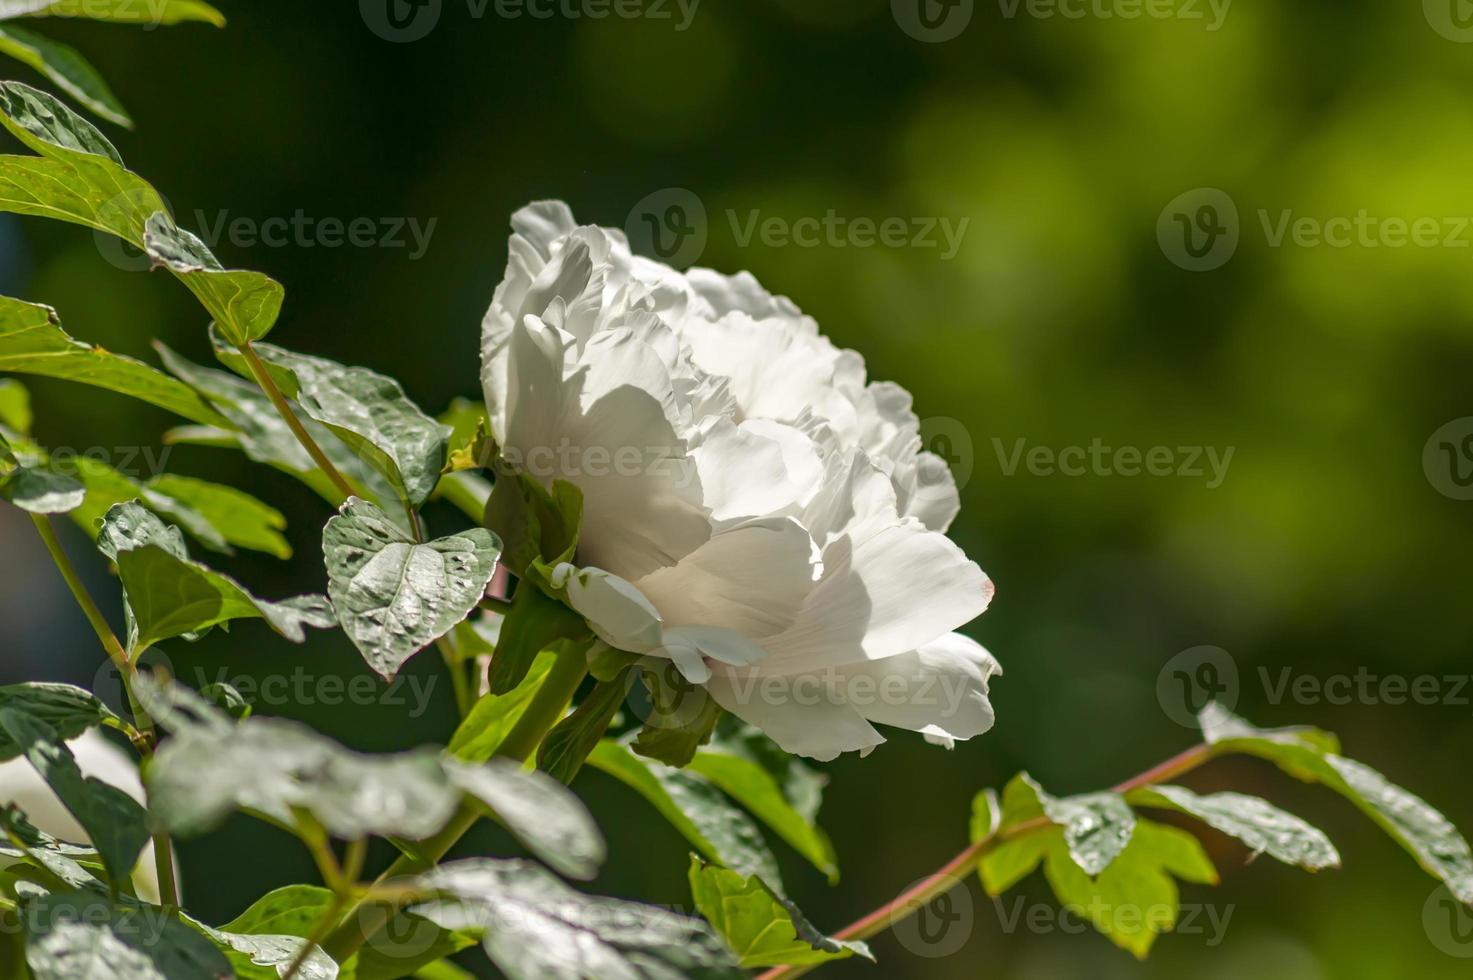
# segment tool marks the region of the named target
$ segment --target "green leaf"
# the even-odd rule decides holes
[[[329,579],[329,594],[345,631],[373,670],[390,680],[410,657],[450,631],[476,608],[493,576],[501,545],[491,532],[478,528],[419,544],[394,525],[379,507],[357,498],[350,498],[324,529],[323,545]]]
[[[295,398],[307,416],[323,424],[393,484],[399,497],[415,508],[422,504],[435,488],[444,465],[450,428],[429,417],[405,395],[400,383],[366,368],[345,366],[323,358],[299,354],[265,343],[254,348],[264,363],[275,368],[285,393]],[[247,378],[251,375],[240,356],[217,342],[215,351],[222,362]]]
[[[512,607],[504,619],[488,674],[489,690],[495,694],[502,694],[520,685],[532,663],[540,653],[561,640],[582,641],[590,635],[587,625],[581,617],[562,603],[546,594],[532,582],[523,579],[513,596]]]
[[[0,122],[40,157],[0,155],[0,210],[61,220],[112,234],[142,249],[144,242],[144,229],[150,215],[166,210],[160,197],[149,184],[125,168],[115,148],[95,127],[52,96],[17,82],[0,82]]]
[[[251,718],[238,724],[191,693],[143,679],[136,686],[146,711],[175,733],[159,749],[144,776],[153,816],[163,828],[182,837],[196,836],[214,828],[235,810],[256,811],[290,827],[296,811],[307,811],[336,839],[355,840],[371,835],[424,840],[443,828],[460,803],[461,791],[447,778],[438,753],[428,749],[377,757],[355,753],[298,723],[274,718]]]
[[[672,661],[656,663],[647,659],[639,673],[651,699],[651,709],[631,746],[637,754],[677,767],[688,766],[700,747],[709,742],[723,711],[705,689],[686,680]]]
[[[1199,716],[1205,737],[1217,755],[1239,753],[1262,757],[1301,781],[1323,784],[1352,802],[1416,859],[1429,874],[1447,884],[1454,897],[1473,906],[1473,851],[1454,825],[1440,812],[1415,795],[1387,780],[1379,771],[1338,754],[1338,742],[1332,735],[1312,729],[1259,729],[1212,703]]]
[[[724,720],[712,744],[699,750],[687,769],[712,783],[743,806],[836,884],[840,878],[837,856],[827,834],[816,822],[826,777],[802,761],[785,753],[756,728],[729,718]]]
[[[21,861],[42,869],[69,887],[98,887],[101,883],[99,877],[90,868],[103,869],[101,857],[96,850],[63,842],[40,831],[29,823],[22,812],[13,803],[0,810],[0,825],[4,831],[4,836],[0,838],[0,855],[8,859]]]
[[[265,337],[276,323],[284,300],[284,289],[280,284],[261,273],[245,270],[227,270],[197,236],[177,226],[161,208],[146,221],[143,246],[152,261],[168,269],[193,292],[203,307],[211,314],[224,337],[236,346]]]
[[[415,980],[476,980],[475,975],[467,971],[448,960],[440,960],[422,967],[412,974]]]
[[[1215,829],[1238,839],[1252,849],[1255,854],[1266,853],[1287,864],[1299,866],[1311,871],[1340,866],[1340,856],[1331,842],[1321,831],[1294,815],[1286,812],[1257,797],[1230,792],[1223,792],[1202,796],[1184,788],[1169,785],[1148,787],[1134,792],[1127,798],[1135,805],[1170,809],[1196,817]]]
[[[33,68],[100,117],[131,129],[133,122],[117,98],[95,68],[75,49],[22,28],[0,26],[0,54],[5,54]]]
[[[994,835],[1000,827],[1001,815],[1001,804],[995,792],[990,789],[984,789],[974,796],[969,826],[970,840],[975,844]]]
[[[569,784],[581,769],[590,754],[607,731],[622,705],[627,688],[622,678],[597,684],[575,710],[549,731],[538,751],[538,766],[563,784]]]
[[[498,534],[506,545],[506,565],[516,575],[523,576],[532,564],[540,561],[551,567],[572,560],[581,528],[583,505],[581,492],[575,484],[556,479],[550,492],[532,477],[525,474],[502,473],[498,478],[486,506],[484,524]]]
[[[239,448],[252,460],[270,465],[302,481],[335,506],[342,504],[344,496],[320,470],[261,390],[231,373],[196,366],[157,341],[154,345],[167,369],[211,402],[227,420],[222,427],[189,427],[173,430],[165,436],[166,442],[179,442]],[[391,501],[396,499],[393,490],[383,478],[320,423],[302,417],[303,426],[337,469],[366,497]]]
[[[35,16],[48,16],[86,19],[153,26],[167,26],[185,22],[203,22],[218,27],[225,27],[225,17],[217,9],[201,0],[68,0],[18,0],[24,11]],[[5,15],[4,0],[0,0],[0,17]]]
[[[857,955],[873,961],[874,957],[864,943],[835,940],[818,931],[791,902],[777,897],[757,878],[745,877],[731,870],[705,863],[693,855],[688,876],[696,907],[736,953],[741,967],[751,969],[783,965],[816,965]]]
[[[1183,831],[1140,818],[1126,848],[1095,878],[1086,873],[1074,858],[1060,826],[1031,831],[1000,845],[985,856],[979,868],[986,891],[995,897],[1027,875],[1042,862],[1047,879],[1061,904],[1126,950],[1143,959],[1158,935],[1173,928],[1179,911],[1179,892],[1173,877],[1196,883],[1217,884],[1217,873],[1195,837]]]
[[[103,861],[112,882],[126,882],[130,877],[149,836],[143,808],[130,796],[113,785],[84,775],[57,730],[34,716],[16,708],[2,708],[0,712],[0,728],[9,740],[22,747],[27,759],[89,836]]]
[[[605,739],[596,746],[588,760],[590,764],[623,782],[641,795],[702,854],[711,860],[746,877],[758,876],[778,893],[782,894],[782,883],[776,862],[760,832],[746,813],[734,807],[715,786],[690,771],[677,769],[638,756],[623,742]]]
[[[0,378],[0,423],[22,436],[29,435],[33,419],[31,408],[29,392],[20,382],[9,378]],[[0,296],[0,304],[5,299]]]
[[[393,980],[414,972],[421,967],[474,945],[476,940],[466,933],[447,931],[415,915],[401,912],[343,967],[341,976],[355,980]],[[334,901],[332,892],[324,888],[302,885],[294,885],[277,889],[265,895],[223,929],[237,935],[277,935],[307,937]]]
[[[1002,826],[1008,828],[1041,814],[1063,829],[1070,856],[1088,876],[1099,875],[1128,845],[1135,827],[1135,814],[1119,794],[1108,792],[1084,794],[1060,799],[1047,794],[1027,773],[1021,773],[1005,788]]]
[[[75,738],[90,728],[103,725],[120,728],[121,720],[89,691],[67,684],[32,682],[0,687],[0,710],[20,711],[54,730],[58,738],[65,741]],[[0,730],[0,762],[12,759],[26,751],[24,745]]]
[[[286,526],[286,519],[280,512],[247,493],[229,486],[171,474],[161,474],[148,481],[147,488],[154,493],[185,506],[190,511],[197,514],[229,544],[263,552],[285,560],[292,556],[291,547],[280,533]]]
[[[511,980],[581,980],[585,978],[619,978],[623,980],[738,980],[745,977],[727,948],[703,921],[678,916],[664,909],[617,900],[583,895],[568,888],[544,869],[528,862],[475,859],[446,864],[421,877],[421,885],[439,892],[442,898],[416,906],[414,911],[448,929],[484,927],[484,948],[492,960]]]
[[[21,509],[39,515],[63,514],[76,510],[85,501],[86,491],[82,484],[72,477],[45,467],[35,467],[10,463],[10,472],[6,473],[7,462],[0,459],[0,496]],[[0,450],[8,454],[8,444],[0,436]]]
[[[204,980],[227,980],[233,975],[227,958],[207,939],[159,908],[135,905],[115,906],[99,893],[81,890],[38,898],[27,903],[23,916],[27,940],[26,959],[34,980]]]
[[[0,296],[0,370],[62,379],[98,387],[142,400],[204,425],[230,425],[227,420],[190,387],[137,360],[79,342],[64,332],[54,309]],[[12,426],[24,432],[30,425],[26,411],[27,424]],[[0,177],[0,198],[5,194],[3,177]],[[5,157],[0,159],[1,175]]]
[[[178,529],[169,527],[135,501],[115,506],[106,514],[98,547],[117,563],[131,620],[130,647],[143,648],[172,637],[195,634],[211,626],[240,618],[262,618],[281,636],[299,643],[305,641],[305,627],[330,628],[337,621],[326,599],[311,594],[273,603],[258,599],[231,578],[187,557]]]
[[[279,980],[296,960],[306,942],[305,938],[285,935],[249,935],[226,932],[186,919],[188,923],[211,940],[226,957],[237,980]],[[338,964],[315,944],[294,975],[302,980],[336,980],[340,973]]]
[[[555,779],[543,772],[525,772],[517,764],[504,760],[493,760],[483,765],[447,764],[452,781],[468,794],[487,806],[498,820],[537,857],[564,875],[583,880],[593,879],[606,856],[606,844],[592,817],[579,799]]]
[[[551,653],[539,655],[520,685],[504,695],[486,694],[478,700],[452,736],[448,749],[452,755],[469,762],[483,762],[490,759],[519,720],[549,671],[555,659]]]

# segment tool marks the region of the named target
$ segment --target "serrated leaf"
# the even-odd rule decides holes
[[[350,498],[324,528],[323,545],[329,580],[329,592],[342,627],[374,671],[391,680],[408,659],[462,622],[478,605],[493,575],[500,552],[499,542],[491,532],[478,528],[419,544],[398,528],[379,507],[357,498]]]
[[[507,694],[485,694],[478,700],[453,734],[448,747],[449,752],[456,757],[469,762],[484,762],[491,758],[521,717],[555,661],[554,654],[546,653],[539,656],[527,673],[522,683]]]
[[[74,340],[63,330],[54,309],[0,296],[0,371],[44,376],[77,382],[123,394],[163,408],[191,421],[208,425],[229,425],[228,421],[186,385],[137,360]],[[0,196],[4,195],[4,179],[0,176]]]
[[[326,426],[393,484],[400,498],[417,508],[436,487],[444,465],[450,428],[432,419],[407,397],[399,382],[366,368],[345,366],[323,358],[299,354],[262,343],[254,348],[263,362],[275,369],[285,393],[294,398],[308,416]],[[249,377],[249,372],[240,356],[217,342],[215,351],[222,361],[238,373]]]
[[[1243,753],[1264,758],[1301,781],[1323,784],[1348,799],[1412,855],[1429,874],[1447,884],[1454,897],[1473,906],[1473,850],[1451,821],[1420,798],[1391,782],[1372,767],[1338,755],[1339,743],[1332,735],[1312,729],[1259,729],[1214,703],[1199,715],[1203,731],[1215,754]]]
[[[638,756],[623,742],[606,739],[598,744],[588,758],[590,764],[624,783],[642,796],[705,857],[746,877],[758,876],[778,894],[783,894],[782,881],[774,858],[760,832],[747,814],[733,806],[715,786],[688,770],[676,769]]]
[[[105,516],[98,548],[117,563],[131,620],[129,646],[140,649],[172,637],[195,634],[214,625],[240,618],[262,618],[281,636],[299,643],[305,641],[305,627],[329,628],[338,622],[324,597],[308,595],[273,603],[258,599],[231,578],[187,557],[178,529],[167,526],[135,501],[115,506]]]
[[[1084,794],[1063,798],[1053,797],[1026,773],[1021,773],[1005,789],[1003,826],[1012,827],[1021,819],[1031,819],[1038,810],[1053,823],[1063,828],[1070,855],[1087,875],[1094,876],[1102,872],[1128,845],[1136,824],[1135,814],[1120,795],[1109,792]],[[1026,799],[1030,793],[1036,801],[1036,805]]]
[[[217,9],[201,0],[0,0],[0,18],[22,14],[37,16],[76,18],[131,24],[166,26],[187,22],[203,22],[218,27],[225,27],[225,17]],[[17,8],[14,14],[6,13],[10,8]]]
[[[134,126],[131,118],[96,69],[74,48],[19,27],[0,26],[0,52],[24,63],[43,75],[98,116],[128,128]]]
[[[745,977],[727,948],[706,923],[651,906],[583,895],[570,889],[544,869],[527,862],[479,859],[447,863],[420,878],[422,886],[439,891],[443,897],[414,907],[414,911],[448,929],[484,927],[484,947],[491,960],[512,980],[669,980],[678,976],[690,980],[735,980]]]
[[[143,808],[129,795],[115,786],[83,774],[76,760],[56,729],[23,710],[8,707],[0,709],[0,729],[10,741],[21,747],[27,759],[70,813],[85,830],[106,866],[111,882],[126,882],[130,877],[149,836]]]
[[[1134,792],[1127,798],[1135,805],[1170,809],[1196,817],[1215,829],[1243,842],[1256,854],[1265,853],[1287,864],[1299,866],[1311,871],[1340,866],[1340,856],[1331,842],[1321,831],[1294,815],[1286,812],[1257,797],[1230,792],[1200,795],[1178,786],[1151,786]]]
[[[603,837],[589,812],[579,799],[555,779],[542,772],[524,772],[518,764],[503,760],[493,760],[483,765],[446,764],[452,781],[468,794],[487,806],[498,820],[537,857],[564,875],[583,880],[593,879],[606,856],[606,847]]]
[[[22,712],[40,721],[55,731],[58,738],[64,741],[75,738],[90,728],[105,725],[115,727],[120,724],[118,717],[92,693],[81,688],[66,684],[31,682],[0,687],[0,710],[8,709]],[[22,744],[0,729],[0,761],[7,761],[20,755],[25,750]]]
[[[719,732],[712,744],[698,751],[687,770],[709,781],[743,806],[829,878],[831,885],[839,881],[838,859],[826,832],[816,823],[824,776],[801,761],[786,754],[757,730],[738,724]]]
[[[812,925],[794,904],[775,895],[759,879],[746,877],[728,869],[705,863],[693,855],[688,876],[697,909],[711,924],[738,956],[740,966],[747,969],[786,965],[811,966],[858,955],[873,962],[874,958],[865,943],[840,941],[826,936]]]
[[[183,505],[198,515],[229,544],[267,553],[283,559],[291,558],[292,548],[280,533],[286,526],[286,519],[280,512],[247,493],[229,486],[172,474],[160,474],[147,483],[148,490]]]
[[[157,908],[139,905],[115,906],[99,893],[80,890],[56,895],[42,896],[27,902],[23,916],[27,940],[26,961],[34,980],[225,980],[233,976],[228,960],[209,940]]]

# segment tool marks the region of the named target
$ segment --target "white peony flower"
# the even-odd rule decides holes
[[[546,484],[565,478],[584,494],[584,524],[574,566],[556,570],[572,604],[604,641],[621,650],[670,658],[690,682],[703,685],[725,709],[758,726],[786,750],[824,760],[850,750],[867,751],[884,740],[871,723],[908,728],[944,745],[986,732],[993,723],[987,683],[1001,668],[981,646],[954,631],[985,611],[994,589],[986,576],[944,533],[960,507],[946,462],[923,450],[910,395],[894,383],[868,383],[861,355],[835,347],[789,299],[769,295],[749,273],[728,277],[700,268],[685,274],[631,253],[622,232],[576,224],[566,204],[544,201],[515,214],[507,271],[483,324],[482,377],[491,428],[508,462]]]
[[[22,756],[0,763],[0,806],[14,803],[39,830],[66,842],[85,845],[92,843],[89,836],[29,762]],[[123,791],[140,803],[144,803],[144,792],[136,765],[126,752],[112,744],[100,731],[90,729],[67,743],[83,775],[109,784]],[[154,903],[159,902],[159,889],[151,842],[141,855],[133,876],[134,885],[139,897]]]

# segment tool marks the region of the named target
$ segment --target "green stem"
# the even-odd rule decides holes
[[[523,763],[531,757],[552,727],[561,719],[587,672],[586,650],[580,646],[568,646],[563,649],[517,723],[495,752],[496,757]],[[417,857],[402,855],[377,879],[379,883],[417,874],[438,863],[481,817],[481,809],[467,801],[463,803],[445,827],[437,834],[419,845]],[[381,902],[361,902],[349,911],[345,920],[327,939],[322,948],[339,963],[344,963],[386,924],[403,903]]]
[[[55,564],[62,575],[71,592],[102,644],[109,657],[125,675],[131,670],[130,662],[123,648],[77,574],[73,565],[60,544],[49,517],[32,513],[32,519]]]
[[[139,704],[131,686],[136,670],[135,661],[125,651],[80,578],[57,538],[49,517],[33,514],[32,519],[54,562],[108,655],[117,667],[128,699],[133,708],[138,728],[146,737],[134,741],[146,758],[151,753],[157,737],[152,722]],[[179,908],[178,889],[171,842],[166,834],[160,832],[153,835],[156,871],[159,882],[161,900],[166,908],[176,915]]]
[[[348,901],[345,896],[335,895],[319,920],[313,928],[296,956],[291,963],[286,973],[282,975],[282,980],[292,980],[300,970],[315,947],[320,946],[338,919]]]
[[[303,448],[326,476],[343,495],[344,499],[356,495],[353,487],[337,469],[312,437],[294,411],[250,343],[246,342],[240,345],[238,349],[254,379]]]
[[[873,936],[908,918],[935,899],[949,891],[977,868],[983,858],[999,845],[1053,825],[1045,816],[1022,823],[1001,832],[994,831],[967,847],[940,869],[891,901],[834,934],[833,938],[842,941],[862,940]],[[1212,758],[1212,746],[1203,744],[1194,747],[1114,787],[1113,792],[1123,794],[1142,787],[1168,781],[1196,768]],[[818,964],[804,966],[781,966],[761,974],[756,980],[792,980],[817,968]]]

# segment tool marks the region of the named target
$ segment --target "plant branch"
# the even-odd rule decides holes
[[[964,849],[941,868],[894,899],[834,934],[836,940],[851,941],[869,938],[908,918],[936,898],[949,891],[977,868],[983,858],[998,845],[1053,825],[1045,816],[1013,826],[1002,832],[994,831]],[[1113,787],[1112,792],[1123,794],[1142,787],[1170,780],[1200,766],[1212,757],[1212,747],[1202,743]],[[792,980],[814,970],[818,964],[804,966],[781,966],[761,974],[756,980]]]
[[[586,650],[580,646],[570,646],[562,650],[517,723],[495,752],[496,757],[523,763],[531,757],[553,726],[561,719],[587,672]],[[438,863],[481,817],[482,810],[469,802],[463,802],[448,824],[437,834],[419,845],[417,857],[402,855],[378,878],[375,887],[402,877],[415,875]],[[339,963],[343,963],[384,926],[405,902],[381,901],[359,903],[349,911],[341,926],[327,938],[322,947]]]
[[[139,704],[133,690],[132,681],[136,673],[136,661],[122,646],[80,578],[61,545],[48,516],[31,514],[33,521],[54,562],[108,655],[116,666],[142,736],[132,741],[144,757],[150,756],[157,737],[152,721]],[[158,831],[152,835],[156,873],[159,881],[161,901],[170,912],[177,914],[179,907],[178,889],[171,841],[167,834]]]
[[[329,459],[307,430],[292,408],[248,340],[237,348],[241,354],[254,379],[303,448],[319,468],[346,499],[355,495],[354,488]]]

